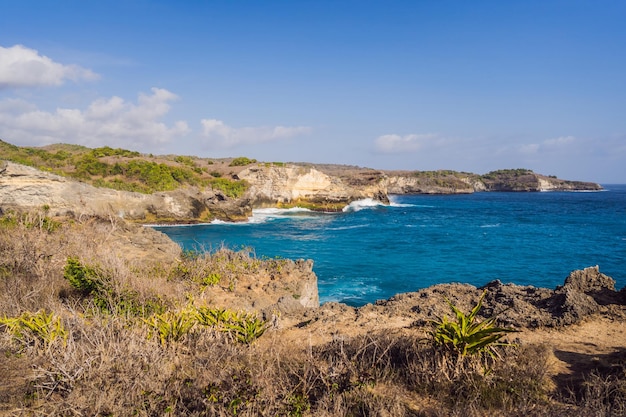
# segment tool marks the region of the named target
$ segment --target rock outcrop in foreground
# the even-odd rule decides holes
[[[553,289],[504,284],[499,281],[493,281],[479,288],[468,284],[440,284],[414,292],[399,294],[387,300],[383,300],[357,308],[338,303],[326,303],[318,309],[307,311],[301,319],[293,316],[292,320],[299,321],[295,327],[316,335],[325,340],[331,340],[339,334],[351,336],[386,329],[398,329],[427,326],[429,322],[452,314],[446,299],[463,311],[470,311],[476,304],[482,293],[486,293],[479,315],[485,319],[497,314],[499,324],[518,329],[555,328],[579,323],[592,316],[600,314],[622,320],[626,319],[626,288],[616,292],[614,279],[599,272],[599,267],[595,266],[572,272],[565,280],[564,285]]]

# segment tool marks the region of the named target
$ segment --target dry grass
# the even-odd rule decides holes
[[[204,416],[477,416],[587,415],[610,416],[624,415],[626,408],[625,364],[589,375],[567,396],[556,392],[547,372],[551,350],[543,345],[529,345],[503,350],[498,360],[471,356],[459,358],[443,353],[424,341],[420,330],[365,335],[318,346],[286,343],[279,333],[270,330],[253,345],[237,344],[228,335],[211,328],[198,326],[175,342],[162,344],[157,338],[148,338],[150,331],[143,320],[144,310],[103,309],[94,304],[93,297],[74,291],[62,275],[69,255],[91,265],[96,265],[110,280],[110,306],[125,300],[120,294],[130,294],[139,307],[157,299],[166,310],[178,311],[203,290],[207,276],[218,273],[221,285],[226,285],[239,274],[264,273],[281,267],[275,260],[259,260],[247,254],[220,251],[214,257],[188,256],[176,264],[142,265],[128,262],[111,252],[106,236],[118,225],[104,221],[65,221],[51,232],[39,222],[5,219],[0,228],[0,317],[44,310],[60,316],[68,337],[44,345],[18,339],[6,331],[0,331],[0,414],[13,416],[28,415],[160,416],[165,415]]]

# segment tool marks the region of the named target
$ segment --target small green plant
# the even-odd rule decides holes
[[[302,417],[306,412],[310,411],[311,407],[310,401],[308,397],[304,394],[292,394],[287,398],[288,410],[288,416],[297,417]]]
[[[62,323],[60,317],[54,315],[52,312],[48,314],[45,310],[41,310],[36,313],[26,312],[20,316],[10,318],[8,317],[0,318],[0,324],[4,325],[13,336],[24,344],[30,344],[30,341],[36,340],[42,342],[46,347],[51,345],[57,339],[67,340],[67,332]]]
[[[226,309],[200,307],[196,309],[196,318],[199,323],[206,326],[213,327],[220,331],[230,334],[237,342],[245,344],[250,344],[263,335],[268,327],[266,322],[253,314],[243,313],[239,313]]]
[[[82,264],[78,258],[74,257],[68,257],[66,263],[64,270],[64,278],[68,280],[71,286],[87,295],[96,293],[102,289],[103,283],[100,275],[95,268]]]
[[[211,273],[207,275],[202,279],[202,281],[201,286],[204,288],[209,286],[213,286],[219,283],[221,279],[221,275],[218,273]]]
[[[486,290],[481,296],[476,306],[467,315],[446,299],[446,301],[455,315],[455,321],[451,321],[445,316],[439,321],[432,322],[433,329],[428,333],[435,345],[457,354],[461,356],[472,355],[480,353],[487,353],[493,357],[495,354],[494,346],[505,346],[510,344],[504,343],[498,341],[507,334],[518,331],[514,329],[498,327],[495,324],[496,316],[492,317],[483,321],[477,321],[476,317],[479,311],[482,307],[482,303],[486,294]]]
[[[203,325],[211,327],[221,327],[225,323],[229,322],[231,318],[234,313],[232,311],[225,309],[202,307],[196,308],[196,317],[198,322]]]
[[[238,315],[237,319],[229,324],[229,333],[232,334],[236,341],[245,344],[250,344],[263,335],[268,328],[266,322],[255,315],[249,314]]]
[[[163,345],[167,345],[168,343],[180,341],[186,334],[188,334],[196,323],[196,319],[195,314],[191,311],[186,309],[179,312],[174,312],[168,311],[162,314],[156,314],[144,321],[150,328],[149,338],[153,337],[155,334],[158,335],[160,343]]]

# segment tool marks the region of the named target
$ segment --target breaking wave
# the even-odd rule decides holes
[[[365,209],[369,209],[378,207],[385,206],[384,204],[379,201],[370,198],[354,201],[349,204],[342,209],[343,212],[356,212]]]

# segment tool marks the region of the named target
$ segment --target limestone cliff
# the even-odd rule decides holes
[[[491,172],[480,177],[487,191],[520,191],[525,192],[548,191],[592,191],[603,190],[599,184],[588,182],[562,180],[552,176],[547,176],[535,173],[531,170],[519,169],[508,169]]]
[[[526,169],[508,169],[496,171],[483,175],[444,170],[438,171],[419,171],[407,172],[389,171],[385,183],[389,194],[450,194],[469,193],[485,191],[504,191],[527,192],[550,191],[595,191],[603,189],[598,183],[562,180],[555,177],[538,174]]]
[[[431,172],[425,174],[406,172],[393,172],[386,178],[385,183],[390,194],[465,194],[483,190],[482,183],[477,179],[475,175],[468,174],[436,172]]]
[[[155,222],[173,222],[180,223],[210,221],[216,218],[229,221],[244,221],[251,215],[253,207],[301,206],[319,210],[337,211],[353,201],[370,197],[387,203],[386,189],[380,180],[357,185],[350,184],[340,178],[323,173],[313,168],[293,165],[279,166],[260,164],[251,166],[239,172],[237,177],[249,183],[248,189],[239,199],[232,198],[217,190],[188,186],[171,191],[146,194],[95,187],[79,181],[11,162],[4,162],[0,170],[0,209],[39,209],[46,206],[55,215],[73,214],[77,216],[113,216],[146,223]]]
[[[188,222],[198,221],[204,216],[210,216],[210,210],[214,210],[222,218],[228,219],[241,217],[246,218],[250,211],[249,207],[231,201],[219,193],[211,190],[201,191],[193,186],[170,192],[162,192],[151,194],[146,194],[93,187],[85,183],[18,164],[8,162],[0,172],[0,209],[39,209],[46,206],[55,215],[73,214],[77,216],[114,216],[126,219],[147,222],[157,221]]]
[[[359,185],[348,184],[341,177],[329,175],[309,166],[293,165],[279,166],[258,164],[247,168],[239,173],[238,177],[248,182],[250,186],[245,196],[253,206],[302,206],[321,210],[336,211],[341,209],[351,202],[359,199],[372,198],[384,202],[388,202],[386,188],[382,180]]]

